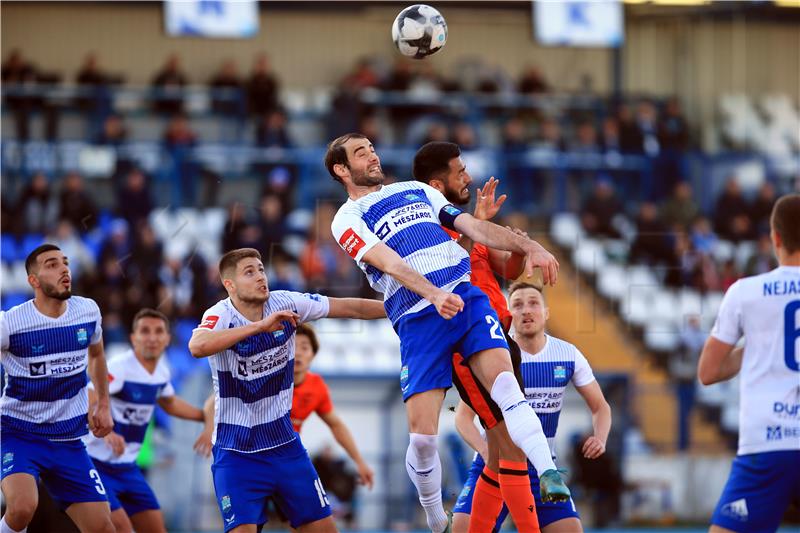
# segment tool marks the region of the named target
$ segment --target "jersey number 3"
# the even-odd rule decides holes
[[[789,303],[786,307],[784,313],[784,337],[785,347],[784,351],[786,364],[788,368],[794,371],[800,371],[800,363],[797,356],[797,341],[800,336],[800,325],[797,320],[798,311],[800,311],[800,299]]]

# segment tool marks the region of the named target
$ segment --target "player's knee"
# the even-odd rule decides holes
[[[525,402],[525,398],[513,373],[505,371],[499,374],[493,383],[490,394],[492,398],[503,411],[522,402]]]
[[[422,460],[434,457],[438,450],[437,435],[430,435],[411,433],[410,436],[410,446],[417,457]]]
[[[7,522],[12,522],[16,524],[22,524],[26,525],[30,523],[34,515],[37,508],[38,502],[35,497],[20,497],[8,500],[6,512],[7,514]]]
[[[454,513],[453,520],[452,533],[467,533],[469,528],[469,521],[470,515],[463,513]]]

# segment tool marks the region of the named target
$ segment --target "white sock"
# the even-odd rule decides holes
[[[441,464],[438,452],[437,436],[411,433],[406,458],[406,468],[410,478],[416,487],[421,505],[425,511],[428,525],[432,532],[437,533],[444,531],[448,523],[448,518],[444,510],[442,500],[442,473]]]
[[[556,469],[547,440],[545,436],[539,419],[535,412],[527,402],[513,373],[506,371],[498,375],[491,389],[491,397],[502,410],[508,432],[512,440],[525,454],[540,475],[547,470]]]
[[[4,515],[0,521],[0,533],[27,533],[27,527],[26,527],[19,531],[14,530],[8,526]]]

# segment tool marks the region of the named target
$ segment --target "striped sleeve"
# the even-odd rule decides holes
[[[577,348],[573,346],[575,354],[575,365],[572,380],[575,387],[580,387],[588,385],[595,380],[592,370],[587,359]]]
[[[0,311],[0,349],[4,351],[9,349],[9,334],[5,311]]]

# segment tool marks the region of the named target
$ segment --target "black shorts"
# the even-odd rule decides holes
[[[490,396],[490,392],[482,385],[470,367],[466,365],[460,354],[453,354],[453,369],[452,374],[453,382],[459,392],[461,398],[478,416],[481,424],[485,429],[490,430],[503,420],[502,411]],[[506,339],[508,343],[514,373],[521,390],[524,390],[521,372],[521,350],[514,340],[506,333]]]

